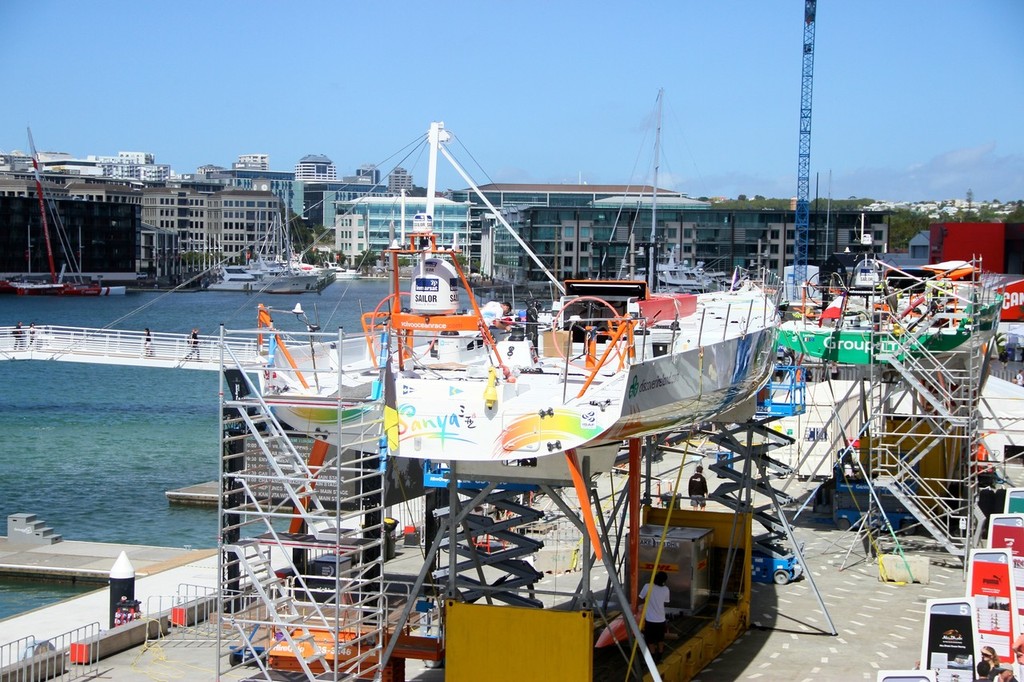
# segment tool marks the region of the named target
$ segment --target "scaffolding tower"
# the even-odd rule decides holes
[[[228,343],[222,343],[221,425],[223,437],[219,517],[220,578],[218,643],[231,665],[245,663],[258,666],[264,679],[272,679],[272,671],[292,671],[309,679],[349,679],[357,675],[375,677],[384,664],[382,634],[387,631],[388,598],[384,584],[383,567],[389,534],[384,515],[384,469],[381,448],[382,400],[369,398],[355,408],[359,419],[346,418],[343,439],[288,433],[277,419],[241,363],[232,356]],[[309,377],[338,368],[299,367]],[[337,414],[352,414],[353,401],[346,398],[344,410],[339,396]]]
[[[984,528],[984,517],[978,505],[981,440],[979,405],[991,346],[998,325],[992,316],[998,291],[982,282],[974,286],[958,286],[954,283],[939,284],[927,293],[932,314],[922,315],[919,322],[895,319],[895,311],[877,310],[870,341],[875,361],[864,368],[862,396],[864,417],[857,470],[874,491],[887,494],[915,520],[912,524],[934,540],[947,552],[966,563],[970,548],[977,543]],[[968,340],[951,349],[934,352],[925,337],[968,332]],[[878,494],[872,494],[866,499],[867,519],[883,519],[887,528],[892,526]],[[878,535],[895,542],[895,534],[890,532]]]

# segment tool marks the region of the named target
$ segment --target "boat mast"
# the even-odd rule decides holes
[[[434,214],[436,187],[437,159],[437,150],[442,142],[446,142],[450,139],[450,135],[444,128],[444,122],[431,122],[428,134],[428,141],[430,152],[428,156],[428,176],[425,214],[432,219]]]
[[[651,214],[651,228],[649,244],[647,251],[647,277],[649,289],[653,291],[656,287],[657,282],[655,245],[656,241],[656,219],[658,184],[658,175],[660,160],[660,142],[662,118],[663,94],[663,89],[659,88],[657,99],[658,109],[654,150],[654,163]]]
[[[443,140],[439,135],[434,135],[435,126],[439,126],[439,130],[443,130],[443,123],[431,123],[430,145],[431,163],[429,167],[432,171],[428,176],[428,210],[432,209],[433,204],[431,180],[434,176],[432,172],[436,170],[436,151],[440,151],[482,202],[491,212],[498,221],[525,251],[561,293],[565,293],[565,287],[544,264],[524,240],[493,205],[441,142],[447,142],[450,136],[445,130]]]
[[[42,223],[42,229],[46,246],[48,261],[51,277],[51,282],[57,284],[57,278],[51,242],[49,232],[45,204],[37,155],[30,127],[27,129],[32,161],[35,181]]]

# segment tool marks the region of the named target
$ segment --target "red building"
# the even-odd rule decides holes
[[[939,223],[930,225],[930,262],[937,263],[953,260],[970,260],[981,257],[985,271],[1006,273],[1006,223]]]
[[[932,264],[952,260],[969,260],[980,257],[985,271],[993,273],[1012,275],[1024,275],[1024,223],[937,223],[930,226],[929,259]],[[1024,279],[1012,277],[1007,278],[1008,282],[1002,316],[1003,321],[1024,321]]]

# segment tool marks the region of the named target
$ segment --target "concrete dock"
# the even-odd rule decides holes
[[[219,484],[216,480],[167,491],[165,495],[170,503],[202,506],[217,507],[220,496],[219,491]]]
[[[8,537],[0,537],[0,576],[67,581],[106,583],[111,568],[122,551],[126,553],[136,572],[137,578],[157,573],[191,562],[198,557],[210,555],[214,550],[204,551],[152,546],[70,541],[66,540],[49,545],[31,546],[9,542]]]

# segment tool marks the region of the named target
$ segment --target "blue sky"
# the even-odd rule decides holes
[[[400,162],[425,185],[425,161],[404,148],[440,119],[458,138],[452,149],[477,182],[651,183],[656,94],[665,91],[659,185],[697,196],[795,196],[799,123],[803,2],[799,0],[686,0],[635,2],[258,2],[72,2],[8,0],[0,4],[5,103],[0,109],[0,151],[25,150],[28,124],[40,150],[103,155],[146,150],[181,173],[205,163],[228,166],[242,153],[269,153],[274,170],[289,170],[306,153],[326,154],[345,175],[366,162],[386,170]],[[811,156],[811,194],[896,200],[962,199],[972,189],[976,200],[1024,200],[1024,3],[1019,0],[818,0]],[[455,174],[442,172],[440,188],[466,186]]]

